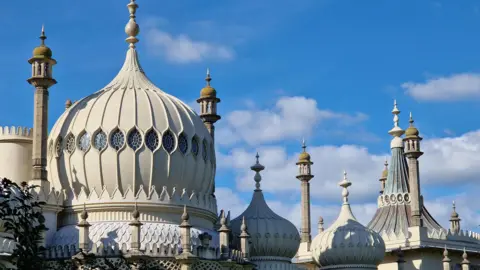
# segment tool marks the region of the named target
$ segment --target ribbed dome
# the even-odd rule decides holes
[[[131,44],[126,56],[125,63],[116,77],[105,87],[99,91],[76,102],[64,112],[53,127],[49,136],[48,167],[50,181],[58,188],[63,188],[78,195],[83,187],[88,195],[95,187],[98,194],[105,188],[111,194],[117,188],[123,195],[129,186],[136,195],[142,186],[148,197],[154,190],[160,195],[165,188],[170,194],[174,193],[178,195],[184,194],[188,197],[196,193],[203,202],[213,191],[213,185],[215,162],[215,152],[212,138],[200,118],[192,109],[179,99],[160,90],[147,78],[141,67],[134,44],[136,41],[134,25],[127,29],[131,36],[126,40]]]
[[[299,247],[300,241],[299,233],[296,227],[288,220],[278,215],[270,209],[266,202],[260,186],[261,177],[259,173],[265,168],[258,162],[258,154],[257,157],[257,163],[250,168],[256,172],[255,179],[257,183],[251,202],[247,209],[240,215],[231,221],[231,228],[234,236],[239,236],[241,231],[242,220],[244,216],[250,237],[251,245],[250,253],[251,259],[255,261],[255,257],[275,257],[289,262],[295,255]],[[238,237],[234,237],[234,241],[238,241]]]
[[[369,269],[369,265],[373,269],[377,269],[377,265],[383,260],[385,253],[385,244],[381,236],[372,230],[367,228],[357,221],[352,212],[348,200],[348,192],[347,187],[352,184],[346,180],[346,172],[345,177],[340,184],[344,189],[342,194],[345,198],[338,218],[330,227],[316,236],[312,242],[312,256],[314,261],[321,267],[335,266],[337,268],[344,266],[362,265],[362,268]]]

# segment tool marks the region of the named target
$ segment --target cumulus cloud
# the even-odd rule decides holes
[[[196,62],[200,62],[206,60],[232,60],[235,56],[234,50],[228,46],[209,42],[200,40],[194,40],[186,34],[173,35],[167,32],[158,29],[151,24],[147,24],[150,26],[146,31],[146,40],[149,51],[153,54],[164,58],[171,63],[184,64]]]
[[[367,120],[368,116],[362,113],[347,114],[319,108],[317,102],[313,99],[300,96],[292,97],[280,97],[276,102],[273,108],[260,110],[258,109],[238,110],[230,112],[224,119],[217,131],[218,136],[222,138],[218,143],[224,145],[230,145],[240,141],[245,142],[250,145],[257,145],[268,142],[271,143],[286,139],[298,139],[304,136],[308,136],[321,122],[335,120],[335,125],[339,126],[355,124]]]
[[[453,200],[455,200],[457,210],[462,220],[462,228],[469,230],[477,230],[480,221],[480,217],[475,208],[480,199],[473,198],[476,203],[472,203],[473,194],[463,193],[446,196],[427,199],[425,202],[427,208],[434,218],[445,228],[449,228],[449,220],[452,209],[451,205]],[[341,207],[341,189],[337,188],[335,194],[338,195],[336,201],[330,204],[323,204],[313,203],[311,206],[311,217],[312,235],[316,235],[318,228],[318,221],[321,216],[324,220],[324,229],[328,228],[337,218]],[[238,216],[246,209],[251,199],[241,199],[237,192],[227,188],[222,188],[217,197],[220,209],[231,210],[232,219]],[[274,212],[289,220],[299,228],[301,225],[301,207],[299,203],[292,204],[281,200],[267,200],[267,203]],[[362,224],[367,225],[373,216],[377,208],[375,201],[376,197],[372,197],[373,202],[361,203],[356,203],[355,200],[351,200],[351,204],[352,210],[355,216]]]
[[[351,189],[353,198],[364,201],[377,195],[380,187],[378,180],[382,171],[385,158],[389,156],[388,152],[381,154],[372,154],[367,148],[356,145],[346,145],[336,146],[322,145],[307,148],[313,159],[312,173],[316,176],[311,181],[311,197],[326,200],[337,200],[338,183],[341,179],[343,170],[348,171],[348,176],[353,185]],[[474,181],[480,173],[480,169],[477,165],[480,161],[478,154],[480,147],[480,131],[474,131],[455,137],[424,139],[421,144],[424,154],[420,159],[420,177],[424,186],[455,184],[459,185]],[[262,187],[267,192],[290,194],[292,190],[299,190],[300,186],[296,178],[297,170],[295,163],[300,152],[289,154],[284,146],[262,146],[257,149],[260,153],[260,161],[266,168],[263,173]],[[228,153],[218,153],[217,164],[219,170],[232,170],[236,176],[237,189],[243,191],[250,190],[253,186],[253,173],[248,169],[254,162],[255,151],[250,151],[239,147],[231,149]]]
[[[457,74],[445,77],[439,77],[433,78],[421,83],[413,82],[407,82],[402,84],[401,87],[405,90],[407,94],[418,100],[425,101],[454,101],[480,97],[480,74],[474,73],[464,73],[460,74]]]

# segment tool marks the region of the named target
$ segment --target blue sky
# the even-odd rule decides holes
[[[407,128],[408,111],[412,111],[424,139],[425,153],[421,160],[423,190],[428,208],[446,226],[452,198],[458,200],[458,210],[468,228],[474,228],[480,221],[477,210],[467,203],[480,169],[476,168],[480,138],[478,121],[480,89],[480,3],[476,1],[337,1],[329,0],[275,1],[139,1],[138,20],[141,28],[139,48],[142,65],[150,79],[162,89],[192,105],[204,84],[205,68],[211,67],[214,85],[222,102],[218,107],[223,118],[218,125],[218,195],[233,198],[228,204],[220,205],[238,214],[249,200],[254,184],[249,167],[254,160],[254,152],[260,151],[262,161],[267,167],[263,181],[271,207],[297,223],[299,193],[291,191],[299,188],[293,164],[303,136],[311,147],[315,177],[312,181],[313,216],[324,215],[327,223],[337,214],[341,190],[335,184],[341,179],[343,169],[351,171],[352,195],[356,202],[355,210],[366,222],[374,211],[383,159],[389,152],[392,101],[397,98],[401,111],[401,126]],[[3,64],[1,68],[0,93],[4,98],[0,107],[0,124],[32,126],[33,104],[33,91],[26,81],[31,70],[27,62],[33,48],[38,45],[41,25],[45,24],[49,44],[58,62],[54,72],[59,84],[51,88],[49,122],[51,127],[63,111],[66,99],[77,100],[102,88],[112,79],[122,65],[126,48],[124,26],[128,19],[127,1],[109,0],[59,1],[37,2],[9,1],[3,4],[3,14],[0,18],[3,29]],[[243,123],[239,118],[252,120]]]

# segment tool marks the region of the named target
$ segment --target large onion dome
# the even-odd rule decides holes
[[[260,260],[266,257],[276,257],[276,260],[290,261],[295,255],[299,247],[300,242],[300,238],[298,230],[291,222],[272,211],[266,202],[260,186],[261,177],[260,172],[265,168],[259,162],[257,153],[257,162],[250,168],[256,172],[254,179],[256,182],[256,188],[249,206],[241,215],[231,221],[231,228],[234,236],[239,236],[241,233],[242,219],[244,218],[251,238],[250,255],[251,261]],[[234,237],[234,241],[238,241],[238,237]]]
[[[197,201],[198,207],[207,210],[216,218],[216,204],[213,195],[213,188],[215,161],[215,152],[212,138],[199,116],[187,105],[177,98],[159,89],[149,80],[141,66],[135,45],[139,28],[135,21],[134,13],[125,29],[128,36],[127,41],[130,45],[123,66],[116,77],[104,88],[76,102],[64,112],[52,128],[48,141],[48,163],[49,179],[56,187],[65,189],[67,193],[79,197],[83,190],[87,197],[94,192],[101,198],[106,192],[110,197],[116,197],[122,200],[126,193],[133,194],[132,201],[141,192],[149,199],[168,204],[185,204],[187,200]],[[128,8],[135,13],[136,5],[132,0]]]
[[[323,269],[342,269],[353,268],[361,266],[362,269],[377,269],[378,264],[383,260],[385,253],[385,243],[379,234],[367,228],[357,221],[352,212],[348,200],[349,193],[347,189],[351,184],[346,178],[345,172],[343,181],[339,185],[344,188],[342,193],[344,200],[340,213],[336,221],[327,229],[316,236],[312,242],[312,256],[314,261]]]

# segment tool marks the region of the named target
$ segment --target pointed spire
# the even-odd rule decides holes
[[[47,38],[45,34],[45,28],[43,24],[42,25],[41,34],[40,38],[41,42],[41,45],[45,45],[45,41]]]
[[[347,173],[348,172],[344,171],[344,175],[343,179],[339,184],[343,189],[342,193],[343,199],[344,204],[348,204],[348,198],[349,194],[348,187],[351,186],[351,182],[347,180]]]
[[[446,244],[444,249],[443,256],[443,262],[449,262],[452,260],[448,257],[449,253],[447,249],[447,247]]]
[[[256,162],[255,164],[251,166],[251,170],[255,171],[256,173],[254,177],[254,181],[256,182],[255,187],[256,187],[255,191],[261,191],[260,186],[261,178],[262,180],[260,173],[262,171],[266,168],[265,167],[259,163],[259,155],[257,151],[256,158]]]
[[[85,221],[88,219],[88,213],[86,209],[86,203],[84,203],[83,212],[82,210],[81,216],[82,220],[86,220]]]
[[[307,148],[306,144],[305,139],[304,137],[302,140],[302,146],[303,152],[306,152],[306,146]]]
[[[208,67],[206,73],[206,77],[205,79],[207,87],[211,86],[210,85],[211,80],[212,80],[210,72],[210,70]]]
[[[130,13],[130,18],[125,28],[125,32],[128,36],[126,40],[127,43],[130,43],[130,48],[135,48],[135,44],[139,41],[136,36],[139,34],[140,30],[139,26],[136,22],[136,11],[138,7],[138,4],[136,4],[135,0],[131,0],[131,1],[127,6]]]
[[[245,217],[246,216],[242,216],[242,218],[241,231],[240,237],[244,237],[249,236],[248,231],[248,229]]]
[[[394,100],[394,107],[392,111],[392,113],[394,116],[393,120],[394,124],[394,127],[388,133],[394,137],[399,137],[404,134],[404,130],[399,127],[399,119],[398,115],[399,115],[401,111],[398,109],[396,100]]]

